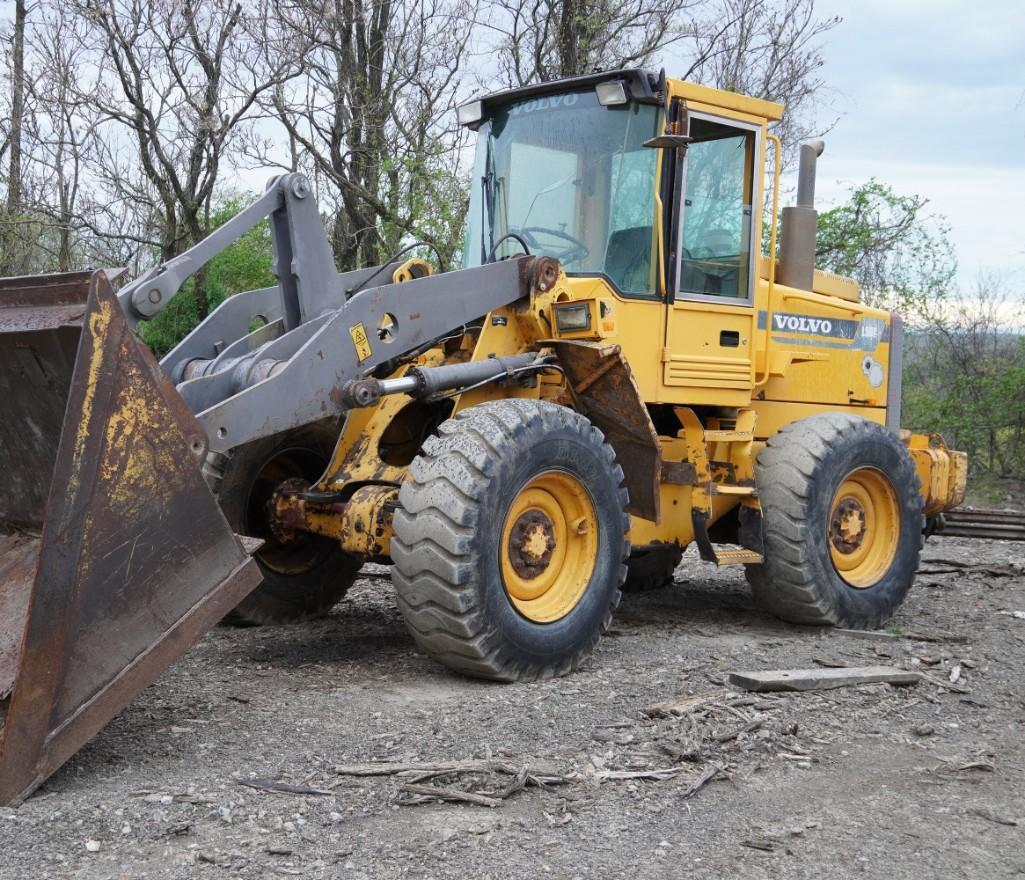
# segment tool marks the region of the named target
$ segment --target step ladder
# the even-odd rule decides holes
[[[692,492],[691,514],[694,536],[701,558],[718,566],[757,564],[763,563],[763,554],[748,548],[730,549],[715,548],[709,536],[709,524],[713,515],[713,500],[715,496],[739,497],[741,505],[760,511],[754,477],[752,452],[756,414],[751,409],[740,409],[735,420],[711,419],[703,425],[691,408],[676,407],[675,411],[683,426],[681,434],[687,446],[688,458],[695,468],[696,477]]]

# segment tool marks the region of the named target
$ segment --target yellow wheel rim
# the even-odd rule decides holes
[[[899,544],[900,528],[899,504],[896,491],[886,476],[875,468],[860,468],[848,474],[834,495],[827,528],[831,559],[837,571],[847,584],[860,590],[875,585],[889,569],[896,555]]]
[[[501,548],[501,572],[505,590],[514,607],[526,618],[537,623],[548,623],[561,619],[576,607],[585,592],[594,570],[598,545],[598,525],[594,504],[586,488],[573,476],[561,471],[548,471],[534,478],[520,490],[510,505],[503,525]]]

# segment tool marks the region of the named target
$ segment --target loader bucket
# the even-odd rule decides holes
[[[104,272],[0,280],[0,805],[23,800],[258,584],[260,575],[242,540],[233,534],[201,475],[206,435],[150,353],[134,339]]]

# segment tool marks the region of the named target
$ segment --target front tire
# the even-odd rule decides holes
[[[321,475],[329,462],[338,433],[331,424],[318,423],[282,434],[254,441],[233,451],[224,469],[217,496],[225,517],[236,532],[264,540],[264,546],[254,554],[264,581],[223,619],[228,624],[247,626],[293,623],[324,616],[342,599],[358,575],[363,561],[344,552],[336,540],[312,534],[302,534],[287,542],[279,541],[270,528],[268,505],[277,486],[289,479],[301,479],[313,484]]]
[[[852,414],[829,414],[807,418],[791,424],[769,439],[758,457],[756,475],[762,511],[765,562],[746,568],[755,599],[774,615],[793,623],[834,625],[852,628],[877,628],[892,616],[905,598],[917,570],[922,541],[923,516],[919,482],[913,462],[896,435],[880,425]]]
[[[442,424],[410,466],[409,476],[400,491],[391,550],[398,605],[419,648],[448,667],[478,677],[506,681],[539,679],[571,672],[594,650],[619,601],[628,550],[627,492],[621,485],[623,474],[601,432],[579,414],[563,406],[532,400],[499,400],[469,408]]]

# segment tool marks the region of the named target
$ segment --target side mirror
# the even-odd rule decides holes
[[[649,139],[643,142],[643,147],[666,149],[685,149],[694,139],[688,135],[678,134],[668,131],[660,135]]]
[[[689,118],[686,102],[681,99],[670,99],[664,69],[660,75],[660,89],[664,97],[667,123],[667,127],[663,133],[643,142],[644,147],[663,149],[685,149],[694,139],[686,133],[689,129]]]

